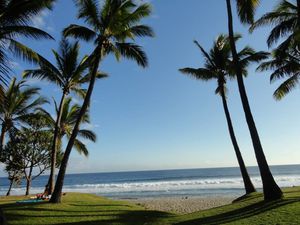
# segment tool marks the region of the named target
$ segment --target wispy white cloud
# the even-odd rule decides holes
[[[82,129],[85,129],[92,130],[96,128],[99,128],[101,126],[98,124],[94,124],[88,123],[90,124],[86,124],[82,125]]]
[[[32,21],[33,22],[33,26],[39,28],[44,28],[46,24],[45,20],[46,18],[49,14],[49,12],[47,11],[42,11],[39,15],[35,16]]]
[[[33,21],[33,26],[39,28],[39,29],[43,29],[49,31],[54,31],[54,27],[52,22],[51,22],[49,18],[50,14],[50,12],[46,10],[44,10],[38,15],[33,18],[32,23]]]

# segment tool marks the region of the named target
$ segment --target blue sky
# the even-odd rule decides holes
[[[220,97],[214,94],[216,83],[193,80],[179,73],[178,69],[186,66],[199,67],[203,64],[202,57],[193,43],[195,38],[208,50],[218,34],[227,32],[227,19],[225,1],[217,0],[204,1],[194,0],[152,0],[154,14],[143,22],[155,29],[156,37],[138,40],[148,54],[150,65],[148,69],[141,69],[135,63],[125,60],[118,63],[113,57],[108,57],[103,63],[100,68],[111,76],[107,79],[98,81],[93,95],[91,111],[92,123],[89,127],[98,134],[97,144],[88,143],[90,155],[87,159],[79,155],[74,151],[71,156],[68,173],[137,170],[238,166],[229,137]],[[268,73],[255,73],[255,67],[252,67],[245,82],[253,112],[267,158],[270,164],[293,164],[300,163],[299,139],[300,135],[300,123],[298,112],[300,105],[298,89],[278,103],[271,97],[278,83],[270,85]],[[46,30],[55,37],[56,41],[43,41],[21,40],[50,60],[53,60],[50,49],[57,48],[62,29],[71,23],[83,23],[76,19],[76,10],[71,0],[59,0],[55,6],[53,12],[44,12],[34,20],[34,25]],[[229,92],[228,101],[238,141],[247,165],[256,165],[253,149],[239,98],[236,81],[232,81],[228,83]],[[258,50],[267,50],[265,40],[269,29],[260,29],[249,35],[246,28],[235,21],[235,30],[244,36],[238,46],[250,45]],[[44,96],[59,98],[59,89],[47,83],[31,80],[30,84],[41,86]],[[256,16],[270,10],[273,6],[274,1],[263,0]],[[22,70],[33,67],[17,60],[14,64],[16,73],[19,78]],[[91,46],[82,42],[82,55],[91,53]],[[74,103],[79,101],[74,97]]]

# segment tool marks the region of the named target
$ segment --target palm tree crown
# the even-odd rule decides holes
[[[148,64],[145,53],[142,51],[141,47],[133,43],[125,43],[127,38],[134,39],[136,36],[141,37],[148,36],[152,37],[154,34],[151,28],[145,25],[137,24],[141,19],[150,15],[151,11],[151,8],[149,4],[143,4],[139,7],[131,0],[106,0],[101,8],[97,0],[76,0],[79,11],[78,18],[83,19],[89,27],[72,24],[64,30],[64,36],[71,36],[88,41],[93,41],[96,47],[94,54],[98,54],[101,47],[101,53],[102,57],[110,53],[114,53],[118,60],[122,56],[130,59],[134,59],[138,64],[144,67]]]
[[[37,54],[29,48],[24,45],[17,40],[18,37],[23,37],[36,39],[47,38],[52,38],[49,34],[37,28],[30,26],[30,22],[31,23],[34,16],[38,15],[42,10],[47,9],[51,9],[55,0],[38,0],[40,1],[32,0],[0,0],[0,82],[6,83],[9,72],[10,71],[9,62],[8,50],[15,55],[21,57],[26,60],[33,61],[37,61]]]
[[[300,5],[299,6],[289,1],[285,0],[281,0],[275,8],[274,10],[265,14],[259,19],[250,27],[250,32],[259,27],[268,25],[272,25],[273,27],[267,39],[267,43],[269,47],[278,42],[281,38],[288,37],[279,45],[278,49],[284,50],[294,42],[297,40],[297,35],[299,35],[300,19],[299,9]]]
[[[78,94],[79,96],[84,97],[85,92],[81,87],[81,85],[89,81],[90,74],[86,71],[89,65],[88,62],[88,57],[86,56],[79,60],[79,53],[80,47],[78,42],[71,43],[64,38],[60,43],[60,47],[59,51],[52,50],[54,56],[56,61],[56,66],[44,58],[39,55],[39,62],[40,68],[32,70],[25,70],[22,77],[26,78],[31,77],[48,81],[55,84],[60,87],[65,95],[68,95],[72,91]],[[103,78],[106,75],[102,74]]]
[[[3,148],[4,140],[4,136],[7,131],[11,131],[15,129],[24,123],[30,117],[32,112],[38,107],[47,102],[47,100],[39,95],[40,88],[26,87],[26,82],[24,81],[17,82],[15,78],[13,78],[8,89],[4,92],[5,100],[1,105],[0,110],[0,119],[2,123],[1,141],[1,145]]]
[[[290,48],[285,52],[283,58],[283,53],[278,50],[274,50],[272,55],[272,59],[261,64],[258,68],[259,71],[271,70],[270,81],[273,82],[286,78],[286,80],[281,84],[279,86],[275,91],[273,95],[276,100],[280,100],[284,97],[294,89],[296,88],[299,83],[300,79],[300,51],[298,46],[294,48]]]
[[[65,136],[69,139],[72,133],[73,128],[75,124],[80,110],[80,106],[76,104],[72,105],[72,100],[71,98],[67,98],[64,102],[62,106],[62,111],[60,123],[59,128],[59,133],[58,137],[59,141],[59,146],[63,145],[62,144],[62,140]],[[90,130],[86,129],[80,129],[78,135],[80,137],[88,140],[94,142],[96,142],[96,134]],[[81,141],[77,138],[74,145],[75,149],[81,154],[88,156],[88,151],[86,145]],[[42,109],[39,109],[40,113],[45,117],[48,122],[49,127],[53,130],[54,130],[56,121],[48,112]],[[82,125],[90,123],[89,113],[87,112],[82,119]],[[56,103],[55,104],[55,109],[58,116],[59,110],[59,109]]]
[[[199,48],[202,54],[205,59],[205,63],[203,68],[193,69],[195,68],[188,68],[180,69],[181,73],[189,74],[198,79],[207,81],[209,80],[216,79],[218,82],[218,86],[214,93],[221,95],[222,93],[226,94],[226,81],[227,77],[231,78],[235,78],[236,76],[232,59],[231,55],[231,51],[230,42],[228,36],[224,35],[221,35],[217,37],[212,49],[208,53],[203,48],[196,40],[195,43]],[[261,51],[257,52],[249,46],[247,46],[237,53],[242,70],[242,74],[247,77],[248,73],[247,67],[253,62],[260,62],[268,57],[269,53]],[[239,35],[235,35],[235,41],[237,41],[242,37]]]

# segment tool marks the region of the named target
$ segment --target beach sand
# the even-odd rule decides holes
[[[142,206],[149,210],[156,210],[184,214],[190,213],[198,211],[212,208],[232,203],[235,198],[233,197],[167,197],[160,198],[146,198],[132,199],[126,200],[131,202]]]

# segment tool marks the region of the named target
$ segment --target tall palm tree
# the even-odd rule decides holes
[[[268,25],[273,27],[268,37],[267,42],[268,46],[270,47],[281,39],[286,37],[283,42],[279,45],[277,49],[283,52],[286,51],[289,46],[299,43],[300,25],[300,0],[298,0],[294,3],[290,1],[285,0],[281,0],[277,5],[274,10],[265,14],[251,25],[250,30],[251,32],[255,29],[259,27]]]
[[[62,109],[65,99],[71,91],[77,94],[84,99],[85,91],[81,86],[89,81],[90,76],[87,71],[88,67],[88,63],[87,56],[80,60],[79,59],[79,53],[80,47],[78,42],[72,43],[68,42],[65,38],[60,43],[60,47],[58,52],[52,49],[52,51],[56,60],[56,65],[54,65],[43,57],[39,56],[39,62],[40,68],[32,70],[28,70],[24,71],[23,77],[25,78],[32,77],[48,81],[57,85],[61,89],[62,93],[58,109],[54,132],[54,136],[53,140],[51,158],[51,169],[49,179],[49,192],[52,193],[54,188],[55,177],[56,159],[58,143],[58,139],[59,125],[61,123]],[[107,75],[99,73],[97,75],[98,78],[102,78]]]
[[[15,55],[27,60],[32,61],[32,60],[37,61],[36,53],[29,48],[24,45],[17,40],[18,37],[25,37],[29,38],[38,39],[45,38],[52,39],[52,37],[47,33],[37,28],[30,26],[34,17],[39,14],[42,10],[47,9],[51,9],[55,0],[38,0],[40,1],[32,0],[0,0],[0,98],[3,97],[3,84],[7,84],[7,79],[9,76],[10,69],[9,56],[9,51]]]
[[[209,52],[206,52],[202,46],[196,41],[195,42],[199,48],[205,60],[205,64],[204,67],[196,69],[194,68],[184,68],[179,70],[183,73],[190,75],[195,78],[203,81],[216,80],[218,85],[215,93],[221,96],[230,136],[235,152],[238,161],[244,184],[246,195],[256,191],[251,181],[236,139],[229,110],[228,108],[226,95],[227,89],[226,87],[227,77],[232,78],[236,75],[232,72],[232,68],[231,52],[229,40],[225,35],[219,35],[213,46]],[[239,57],[242,64],[246,66],[252,61],[258,61],[261,59],[266,57],[266,53],[262,52],[255,53],[253,49],[246,47],[239,53]],[[246,77],[247,71],[244,67],[243,72]],[[240,38],[240,36],[236,36],[236,40]]]
[[[277,81],[277,80],[286,78],[284,82],[276,89],[273,95],[276,100],[280,100],[284,97],[299,85],[300,77],[300,51],[298,46],[294,48],[289,48],[283,55],[278,49],[273,51],[272,59],[261,64],[258,68],[259,71],[273,70],[270,77],[270,81],[273,82]]]
[[[276,183],[271,172],[264,153],[263,149],[251,110],[246,91],[244,83],[242,69],[239,57],[238,56],[234,35],[233,22],[232,9],[231,4],[231,0],[226,0],[227,11],[228,15],[228,24],[229,36],[234,66],[235,71],[240,95],[247,123],[250,133],[260,173],[262,179],[263,187],[264,199],[269,200],[278,199],[282,197],[282,192]],[[259,3],[259,0],[236,0],[238,12],[239,17],[242,23],[253,23],[255,10]]]
[[[66,98],[60,109],[55,102],[55,109],[57,117],[60,112],[61,116],[58,133],[58,144],[57,149],[60,149],[60,146],[62,146],[63,137],[67,137],[67,139],[70,139],[74,125],[75,125],[80,111],[80,107],[77,103],[72,105],[72,98]],[[41,115],[43,115],[47,122],[50,129],[54,130],[56,127],[57,120],[52,117],[52,115],[45,110],[41,108],[38,110]],[[96,134],[92,131],[88,129],[82,129],[84,128],[78,130],[78,136],[93,142],[96,142]],[[74,146],[77,151],[87,157],[89,153],[86,146],[80,139],[76,138]],[[88,112],[82,117],[81,125],[90,123],[90,118]]]
[[[40,96],[39,92],[41,88],[32,88],[26,87],[26,82],[23,80],[19,82],[16,81],[16,78],[12,78],[10,85],[4,94],[5,99],[1,105],[0,110],[1,131],[0,140],[0,150],[2,151],[5,141],[5,136],[8,131],[13,131],[22,125],[22,123],[26,122],[28,118],[32,115],[31,113],[38,107],[39,107],[45,103],[48,103],[46,99]]]
[[[59,172],[54,192],[50,201],[56,203],[61,202],[61,194],[68,160],[77,135],[81,119],[85,113],[89,105],[94,86],[99,65],[103,58],[109,54],[114,53],[118,60],[122,56],[136,61],[140,66],[145,67],[147,66],[147,58],[141,47],[133,43],[126,42],[128,38],[134,40],[135,37],[153,36],[153,32],[151,28],[145,25],[140,25],[139,22],[144,18],[150,15],[151,11],[151,8],[149,4],[136,5],[133,0],[106,0],[100,5],[98,0],[76,0],[76,4],[78,8],[78,18],[84,20],[88,27],[72,24],[64,30],[64,36],[71,36],[88,41],[93,41],[95,48],[90,56],[91,62],[91,77],[88,89],[76,123],[66,149],[65,153]]]

